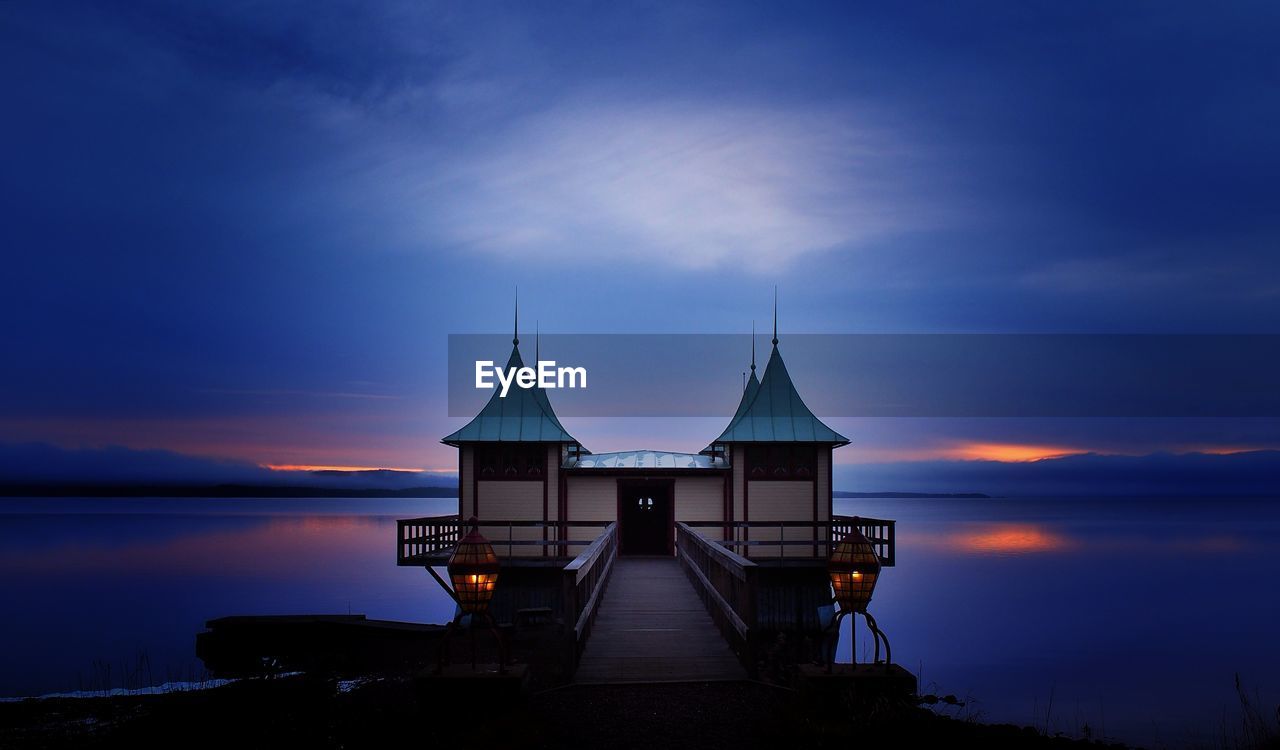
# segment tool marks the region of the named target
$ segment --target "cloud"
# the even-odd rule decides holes
[[[133,482],[239,482],[268,481],[272,473],[247,462],[190,456],[165,450],[137,450],[119,446],[79,449],[65,449],[42,443],[23,443],[19,444],[0,444],[0,480],[11,483],[76,482],[126,483]]]
[[[1280,449],[1280,420],[1269,418],[1064,418],[1042,419],[1016,418],[849,418],[829,420],[833,428],[854,438],[854,444],[836,453],[837,464],[885,464],[928,461],[965,460],[1032,460],[1090,453],[1136,457],[1160,453],[1237,453]]]
[[[1132,301],[1136,295],[1249,304],[1276,297],[1277,285],[1272,281],[1280,267],[1269,250],[1275,243],[1269,233],[1237,231],[1217,234],[1210,238],[1194,238],[1128,247],[1114,247],[1109,253],[1049,258],[1013,279],[1017,285],[1034,293],[1053,293],[1087,296],[1096,300],[1100,295]]]
[[[1112,292],[1136,287],[1166,290],[1180,287],[1204,269],[1188,269],[1171,267],[1176,258],[1150,252],[1123,256],[1116,255],[1094,258],[1073,258],[1052,261],[1025,274],[1019,279],[1020,283],[1032,289],[1096,294],[1101,291]]]
[[[775,270],[808,255],[839,247],[857,246],[885,235],[922,228],[937,219],[937,212],[911,184],[921,157],[887,130],[848,111],[800,110],[664,101],[620,105],[598,101],[562,104],[540,114],[518,119],[491,142],[456,155],[428,189],[434,229],[456,244],[475,252],[599,266],[621,261],[684,270],[731,266],[759,272]]]

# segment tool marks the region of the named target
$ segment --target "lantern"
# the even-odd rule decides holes
[[[842,613],[865,613],[882,566],[872,545],[856,526],[837,545],[828,563],[828,571],[835,598]]]
[[[486,613],[497,582],[500,568],[498,559],[489,541],[479,532],[477,519],[473,517],[468,522],[472,529],[458,542],[446,565],[461,612],[468,614]]]

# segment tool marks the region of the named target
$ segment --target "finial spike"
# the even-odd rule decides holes
[[[519,343],[518,332],[518,288],[516,286],[514,296],[514,306],[515,310],[513,332],[513,345],[517,347]]]
[[[753,319],[751,355],[751,361],[750,368],[753,374],[756,369],[756,324]]]
[[[777,330],[777,287],[775,284],[774,295],[774,317],[773,324],[774,322],[772,344],[776,347],[778,343]]]

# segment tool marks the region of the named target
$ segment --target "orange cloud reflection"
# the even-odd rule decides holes
[[[176,574],[209,576],[244,575],[288,580],[320,569],[354,571],[369,570],[370,561],[384,559],[389,538],[394,538],[394,523],[389,519],[367,516],[314,516],[292,517],[265,516],[248,527],[179,534],[163,538],[119,541],[108,538],[55,545],[32,550],[0,550],[0,574],[46,576],[81,572],[87,570],[135,575]]]
[[[1069,537],[1032,523],[993,523],[968,525],[963,529],[936,535],[912,535],[909,540],[947,550],[971,554],[1015,555],[1063,551],[1077,546],[1077,542]]]

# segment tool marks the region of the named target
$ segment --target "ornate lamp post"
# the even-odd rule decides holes
[[[486,615],[500,572],[500,564],[491,544],[479,531],[477,520],[473,517],[468,522],[472,528],[457,544],[447,563],[447,568],[453,587],[454,595],[462,613],[474,615]]]
[[[505,673],[507,661],[506,643],[488,610],[500,573],[500,564],[491,544],[479,531],[477,518],[473,517],[467,521],[470,530],[457,544],[446,565],[452,585],[451,595],[460,610],[448,627],[440,645],[437,672],[443,669],[449,639],[458,627],[462,617],[468,614],[472,633],[472,668],[476,668],[475,629],[478,620],[486,620],[498,643],[500,673]]]
[[[888,639],[879,629],[874,619],[867,611],[881,568],[881,564],[873,546],[859,529],[855,517],[851,530],[836,546],[828,563],[828,573],[839,610],[833,626],[838,637],[840,621],[847,615],[863,615],[874,637],[875,647],[874,662],[879,663],[880,641],[885,643],[886,665],[891,662]],[[851,629],[852,645],[852,663],[857,664],[856,641],[856,626]],[[835,653],[827,665],[828,674],[832,671]]]

